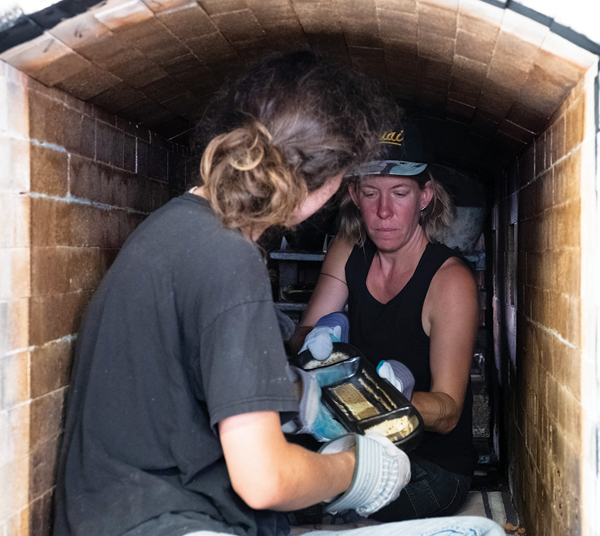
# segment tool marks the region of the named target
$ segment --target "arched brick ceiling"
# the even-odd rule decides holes
[[[170,139],[184,140],[211,96],[223,79],[265,51],[306,47],[335,56],[342,61],[383,81],[420,123],[424,134],[433,141],[438,161],[483,176],[525,147],[544,126],[584,73],[599,58],[553,32],[550,25],[537,22],[514,11],[480,0],[110,0],[46,29],[41,35],[2,52],[1,59],[47,86],[56,86],[75,96]]]

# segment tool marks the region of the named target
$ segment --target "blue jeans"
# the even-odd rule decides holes
[[[313,531],[303,534],[303,536],[505,536],[505,532],[498,524],[484,517],[466,517],[453,517],[426,519],[383,524],[338,531]],[[185,536],[215,536],[221,533],[205,531],[197,531]]]
[[[452,515],[457,512],[467,498],[471,481],[469,477],[447,471],[417,455],[409,455],[411,463],[411,479],[409,483],[402,491],[397,500],[391,503],[370,516],[373,519],[385,522],[400,521]]]

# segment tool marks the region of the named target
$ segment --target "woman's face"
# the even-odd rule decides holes
[[[361,212],[368,234],[378,248],[383,251],[395,251],[407,244],[420,234],[419,218],[420,210],[428,205],[432,198],[433,192],[430,181],[421,189],[416,181],[409,177],[401,176],[377,176],[362,178],[357,186],[350,185],[349,192],[354,202]]]
[[[294,212],[288,221],[288,225],[292,226],[300,223],[311,216],[316,212],[336,193],[340,186],[345,170],[339,174],[327,180],[323,186],[309,194],[298,208]]]

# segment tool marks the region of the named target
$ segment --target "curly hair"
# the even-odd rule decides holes
[[[309,193],[321,187],[328,179],[365,160],[376,157],[379,151],[378,137],[389,118],[397,116],[396,104],[374,82],[344,67],[336,65],[309,51],[297,51],[290,53],[276,53],[269,55],[247,70],[220,91],[197,128],[195,146],[202,155],[198,183],[203,184],[209,201],[225,226],[238,229],[255,225],[285,225],[291,214],[302,202]]]
[[[284,162],[283,156],[277,147],[271,143],[271,136],[264,126],[256,122],[218,136],[211,141],[204,152],[201,164],[201,176],[214,179],[207,180],[205,192],[224,225],[233,228],[250,227],[254,225],[267,226],[277,225],[286,220],[308,192],[306,183],[296,178],[289,167]]]
[[[433,190],[433,196],[429,204],[421,212],[419,216],[419,223],[423,229],[428,241],[437,241],[444,231],[451,226],[456,217],[456,208],[450,195],[440,182],[436,181],[430,171],[426,169],[422,173],[407,178],[415,180],[422,191],[426,183],[430,183]],[[338,236],[360,246],[364,245],[366,238],[366,231],[361,214],[351,198],[349,192],[342,193],[340,204]],[[357,187],[362,177],[356,176],[351,179],[353,184]]]

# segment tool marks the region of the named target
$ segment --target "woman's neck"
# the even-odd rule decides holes
[[[385,304],[401,292],[413,275],[428,243],[427,239],[423,235],[423,238],[412,242],[401,249],[393,252],[385,252],[377,250],[369,271],[366,282],[367,288],[373,297],[380,302]]]
[[[377,249],[376,254],[382,274],[387,275],[398,272],[404,272],[415,269],[418,264],[427,245],[428,241],[424,233],[419,233],[408,243],[398,250],[390,251],[384,251]]]

